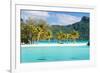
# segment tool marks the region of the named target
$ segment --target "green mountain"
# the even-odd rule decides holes
[[[51,28],[52,26],[52,31],[55,36],[57,33],[57,32],[61,31],[65,33],[69,33],[73,31],[74,30],[78,31],[80,35],[80,38],[78,39],[83,40],[89,40],[89,17],[83,16],[80,22],[75,23],[71,25],[64,26],[58,25],[52,25]]]
[[[73,29],[76,29],[74,30],[79,31],[80,35],[80,39],[89,40],[89,33],[90,35],[89,31],[90,27],[89,29],[89,17],[83,16],[80,22],[76,23],[72,25]]]

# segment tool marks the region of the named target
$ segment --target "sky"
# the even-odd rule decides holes
[[[51,25],[70,25],[74,23],[79,22],[83,16],[88,16],[89,18],[89,13],[77,12],[60,12],[56,11],[58,12],[50,11],[41,11],[27,10],[21,10],[21,17],[24,21],[28,20],[29,17],[33,19],[41,19],[47,21],[48,24]]]

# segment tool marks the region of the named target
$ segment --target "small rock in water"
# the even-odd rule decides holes
[[[40,58],[42,59],[36,59],[39,60],[47,60],[43,58],[44,59]]]
[[[87,45],[89,46],[90,44],[88,41]]]
[[[71,57],[72,60],[75,60],[79,58]]]

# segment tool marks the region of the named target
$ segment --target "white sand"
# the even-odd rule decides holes
[[[26,47],[39,46],[84,46],[88,44],[86,43],[70,43],[68,44],[25,44],[20,46],[22,47]]]

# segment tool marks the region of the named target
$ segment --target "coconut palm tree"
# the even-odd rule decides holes
[[[56,38],[58,41],[59,42],[61,42],[63,40],[67,40],[67,34],[60,31],[60,32],[57,33]]]
[[[38,23],[37,27],[38,26],[37,30],[38,28],[37,41],[42,40],[46,40],[47,38],[50,39],[51,37],[51,30],[50,32],[49,27],[47,23],[45,23],[47,22],[43,20],[39,20]]]
[[[26,23],[26,26],[28,34],[29,38],[28,36],[29,40],[28,40],[31,44],[33,40],[33,36],[34,36],[36,31],[35,24],[34,20],[30,17],[29,18]],[[25,30],[26,30],[26,29],[25,28]]]
[[[51,41],[50,40],[53,36],[52,37],[52,32],[49,30],[44,33],[45,35],[45,40]]]
[[[74,30],[74,31],[71,32],[70,37],[71,39],[75,41],[75,40],[79,38],[79,32]]]
[[[21,43],[28,43],[28,38],[27,29],[25,24],[21,24]]]

